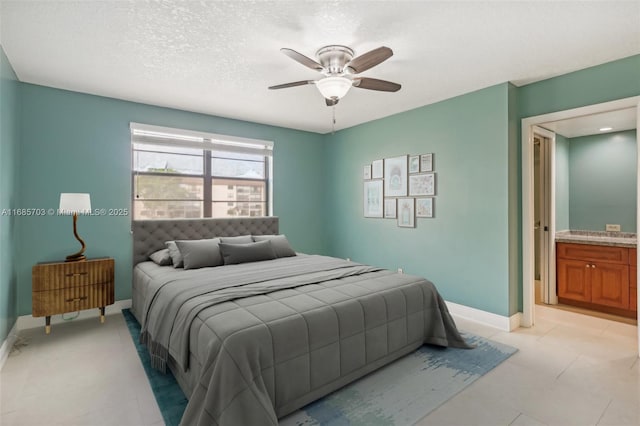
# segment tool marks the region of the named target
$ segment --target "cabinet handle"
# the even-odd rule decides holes
[[[591,266],[588,264],[586,264],[585,267],[588,268]]]
[[[592,268],[596,268],[596,265],[594,264],[591,265]]]
[[[81,272],[77,273],[71,273],[65,274],[66,277],[70,277],[86,275],[89,273],[87,272]]]
[[[82,296],[82,297],[66,299],[66,302],[70,303],[75,302],[76,302],[88,299],[88,296]]]

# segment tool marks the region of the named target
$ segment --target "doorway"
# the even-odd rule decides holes
[[[535,300],[536,254],[535,203],[536,185],[534,161],[535,153],[534,136],[536,132],[536,126],[546,123],[610,111],[632,108],[636,110],[636,130],[640,121],[640,96],[563,111],[522,119],[522,126],[522,240],[523,266],[522,270],[523,290],[523,313],[521,321],[521,326],[528,327],[535,325],[535,315],[534,310]],[[549,271],[555,272],[554,244],[545,244],[549,251]],[[549,220],[549,232],[552,236],[555,232],[554,216],[550,215]],[[553,169],[553,155],[551,165],[551,193],[553,193],[555,180]],[[640,172],[636,171],[637,191],[640,195]],[[636,205],[636,223],[640,225],[640,210]],[[636,132],[636,142],[639,147],[640,132]],[[640,160],[640,148],[636,153],[636,159]],[[550,204],[553,208],[554,196],[551,194]],[[550,291],[549,300],[553,300],[553,295]],[[636,197],[640,206],[640,196]]]
[[[534,207],[536,303],[629,324],[636,324],[636,297],[631,297],[636,287],[630,274],[636,259],[628,259],[636,247],[636,184],[637,176],[636,107],[543,123],[533,128],[534,148]],[[617,255],[624,257],[618,260],[608,257]],[[558,256],[556,265],[556,248]]]
[[[535,293],[535,303],[556,303],[551,297],[550,287],[555,281],[555,274],[552,274],[552,263],[551,256],[554,251],[553,246],[551,217],[555,209],[552,205],[552,195],[553,191],[551,187],[552,161],[552,148],[555,144],[553,134],[543,128],[536,126],[533,130],[534,168],[534,267]]]

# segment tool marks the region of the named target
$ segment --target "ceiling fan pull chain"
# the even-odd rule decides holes
[[[336,125],[335,112],[336,107],[335,102],[332,107],[332,134],[335,134],[335,123]]]

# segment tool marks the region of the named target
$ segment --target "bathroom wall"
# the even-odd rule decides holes
[[[580,137],[569,139],[569,221],[571,229],[593,230],[604,231],[606,224],[620,224],[622,231],[636,232],[637,175],[636,130],[626,131]]]

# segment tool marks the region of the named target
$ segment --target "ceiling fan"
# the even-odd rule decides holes
[[[389,92],[395,92],[401,89],[401,85],[393,82],[371,78],[354,76],[383,62],[393,55],[393,51],[387,47],[380,47],[354,58],[354,51],[348,47],[340,45],[330,45],[320,48],[316,53],[317,61],[310,58],[294,50],[287,48],[280,49],[285,55],[309,68],[322,73],[324,77],[318,80],[305,80],[272,86],[268,89],[280,89],[311,84],[315,84],[318,89],[325,99],[327,106],[334,106],[349,90],[352,86],[356,88]]]

